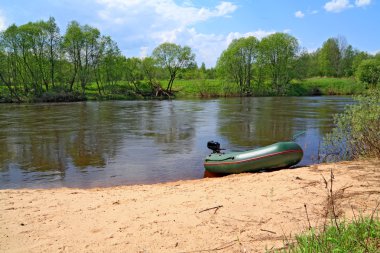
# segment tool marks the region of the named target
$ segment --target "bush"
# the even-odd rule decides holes
[[[372,87],[376,86],[380,81],[380,60],[376,59],[366,59],[368,60],[363,60],[358,67],[357,71],[356,72],[356,77],[362,82],[367,84]]]
[[[349,160],[363,157],[370,158],[380,158],[380,89],[370,90],[366,95],[354,97],[357,102],[347,106],[344,112],[335,116],[334,119],[335,126],[331,132],[325,136],[322,146],[322,155],[323,161]]]

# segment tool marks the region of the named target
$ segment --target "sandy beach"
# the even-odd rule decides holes
[[[321,226],[326,222],[327,194],[324,178],[329,180],[331,168],[334,175],[333,188],[336,198],[337,211],[341,217],[349,219],[360,213],[371,214],[380,201],[380,160],[335,163],[260,173],[232,175],[224,177],[173,182],[161,184],[125,186],[108,188],[82,189],[61,188],[57,189],[32,189],[0,190],[0,252],[172,252],[263,252],[267,249],[280,248],[284,245],[283,241],[290,240],[296,234],[307,230],[309,226]]]

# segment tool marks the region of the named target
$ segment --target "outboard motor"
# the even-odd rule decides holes
[[[220,153],[220,143],[213,141],[208,141],[207,146],[207,147],[213,151],[213,153]]]

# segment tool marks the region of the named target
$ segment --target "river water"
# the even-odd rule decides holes
[[[218,141],[224,149],[236,151],[249,149],[291,139],[296,135],[302,133],[296,140],[304,150],[304,157],[299,165],[306,165],[318,162],[318,149],[323,135],[329,131],[333,125],[333,114],[343,111],[345,105],[353,102],[350,97],[266,97],[262,98],[235,98],[208,100],[142,101],[122,101],[44,104],[0,105],[0,188],[12,188],[79,187],[83,188],[163,182],[204,177],[203,159],[210,153],[206,146],[208,140]]]

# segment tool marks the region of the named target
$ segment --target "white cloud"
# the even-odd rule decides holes
[[[371,4],[371,0],[356,0],[355,3],[355,4],[357,7],[361,7],[366,6]]]
[[[259,29],[260,30],[245,33],[233,32],[226,35],[216,34],[210,34],[200,33],[194,28],[188,28],[184,29],[176,29],[162,33],[158,33],[153,35],[159,37],[160,40],[169,39],[173,42],[182,45],[187,45],[191,47],[193,51],[196,55],[198,64],[204,62],[207,67],[211,67],[215,66],[217,60],[220,55],[228,46],[234,39],[238,39],[244,37],[254,36],[259,40],[267,36],[276,32],[277,31],[266,31]]]
[[[329,12],[340,12],[345,9],[352,7],[348,0],[330,0],[332,1],[328,2],[324,5],[324,9]]]
[[[302,11],[299,11],[295,12],[295,17],[299,18],[303,18],[305,16],[303,12]]]
[[[143,59],[147,57],[148,55],[148,53],[149,47],[140,47],[140,58]]]
[[[369,52],[371,55],[375,55],[380,54],[380,49],[379,49],[377,50],[376,50]]]
[[[172,0],[129,0],[127,1],[123,0],[97,0],[97,2],[105,7],[103,10],[98,13],[101,18],[105,20],[119,24],[122,23],[127,23],[134,17],[151,19],[154,16],[158,21],[171,22],[175,22],[177,25],[186,26],[210,19],[214,17],[221,17],[234,12],[237,8],[237,6],[229,2],[222,2],[212,9],[203,7],[199,8],[193,7],[189,2],[182,6],[178,5]]]
[[[217,58],[220,54],[228,45],[228,36],[198,33],[192,26],[214,18],[229,17],[238,7],[231,2],[223,1],[212,7],[195,7],[191,0],[184,1],[182,5],[178,5],[172,0],[96,0],[102,9],[98,13],[99,18],[106,22],[102,23],[103,28],[111,30],[117,30],[117,34],[125,34],[123,42],[118,45],[127,48],[126,55],[139,55],[139,57],[146,57],[155,47],[164,42],[169,42],[181,45],[187,45],[191,47],[198,58],[198,62],[205,62],[207,66],[214,66]]]
[[[0,31],[2,31],[6,29],[7,28],[6,25],[6,21],[5,17],[0,9]]]
[[[277,31],[266,31],[259,29],[259,30],[242,34],[238,32],[232,32],[227,35],[226,40],[227,46],[235,39],[237,39],[245,37],[253,36],[260,40],[265,37],[269,35],[273,34]]]

